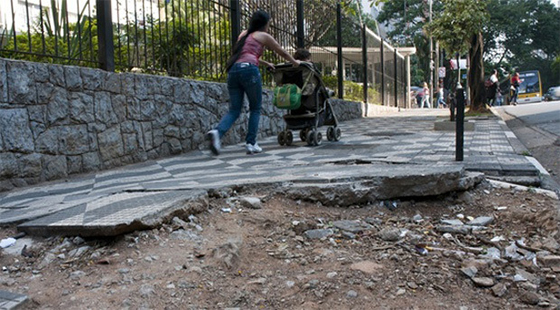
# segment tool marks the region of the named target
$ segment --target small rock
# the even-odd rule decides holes
[[[254,197],[241,197],[240,200],[241,206],[246,208],[255,209],[261,209],[262,207],[262,203],[260,198]]]
[[[531,305],[537,305],[539,302],[541,298],[540,297],[537,293],[525,291],[526,292],[522,292],[519,296],[520,300],[525,303]]]
[[[507,289],[506,285],[502,283],[498,283],[491,288],[493,294],[497,297],[501,297],[507,293]]]
[[[436,227],[436,231],[444,233],[449,233],[466,234],[470,234],[471,230],[472,229],[468,226],[462,225],[458,226],[450,225],[437,225]]]
[[[478,257],[495,260],[500,260],[501,258],[501,253],[500,249],[493,247],[487,249],[485,254],[478,255],[480,256]]]
[[[341,230],[353,233],[359,233],[373,228],[371,225],[364,223],[359,222],[361,221],[343,220],[338,220],[340,221],[335,221],[333,222],[333,226]]]
[[[75,271],[70,274],[70,278],[73,280],[77,280],[85,276],[86,274],[85,272],[81,271]]]
[[[352,290],[351,290],[347,292],[346,296],[349,298],[355,298],[359,295],[358,294],[356,291]]]
[[[413,222],[418,223],[422,222],[423,221],[423,217],[419,214],[417,214],[412,218]]]
[[[467,277],[472,278],[475,276],[478,271],[478,269],[477,268],[473,266],[468,266],[470,267],[465,267],[461,268],[461,270]]]
[[[518,287],[523,289],[527,291],[536,292],[537,292],[538,288],[538,286],[532,283],[528,282],[524,282],[519,285],[518,286]]]
[[[79,236],[76,236],[72,241],[74,244],[79,246],[80,245],[86,242],[85,241],[85,240]]]
[[[150,285],[144,284],[146,285],[142,285],[139,291],[141,297],[142,296],[143,298],[147,298],[151,296],[154,292],[154,287]]]
[[[549,268],[558,267],[560,266],[560,256],[556,255],[546,255],[548,256],[541,257],[539,258],[539,262],[544,266]]]
[[[535,284],[539,284],[541,282],[540,281],[539,277],[520,268],[516,268],[516,273],[515,278],[517,278],[522,279],[519,281],[517,281],[515,282],[528,281]]]
[[[55,255],[51,253],[47,253],[41,262],[38,266],[37,268],[40,270],[43,269],[52,263],[56,257]]]
[[[180,230],[173,231],[170,235],[170,239],[189,241],[197,241],[201,239],[201,237],[194,232],[189,230],[179,229]]]
[[[458,226],[464,225],[464,224],[461,220],[457,220],[453,219],[451,220],[441,220],[441,224],[445,225]]]
[[[175,229],[179,228],[188,229],[188,223],[181,219],[177,217],[174,217],[172,220],[172,225]]]
[[[336,272],[330,272],[328,273],[327,274],[327,278],[331,279],[337,276],[339,274]]]
[[[397,228],[385,227],[387,228],[384,228],[376,234],[383,240],[386,241],[397,241],[401,239],[401,230]]]
[[[342,231],[341,235],[347,239],[354,240],[352,239],[356,239],[356,234],[350,232],[344,231]]]
[[[291,288],[295,286],[295,282],[293,281],[286,281],[286,286],[289,288]]]
[[[547,238],[543,243],[543,248],[549,251],[554,252],[560,250],[560,243],[559,243],[553,238]]]
[[[266,278],[262,277],[261,277],[259,278],[258,278],[254,280],[248,282],[248,284],[265,284],[266,282]]]
[[[395,295],[398,296],[404,295],[406,292],[406,290],[401,288],[399,289],[398,289]]]
[[[472,280],[475,284],[476,285],[480,287],[490,287],[494,286],[494,281],[492,278],[484,277],[473,277]]]
[[[407,286],[411,289],[416,290],[418,287],[418,285],[414,282],[407,282]]]
[[[494,218],[491,216],[484,216],[482,217],[478,217],[471,221],[467,223],[467,225],[478,226],[486,226],[490,224],[494,221]]]
[[[89,250],[92,248],[89,246],[83,246],[76,249],[75,249],[71,251],[68,253],[69,257],[79,257],[81,256]]]
[[[312,239],[320,239],[325,238],[334,234],[334,231],[331,229],[315,229],[313,230],[308,230],[304,232],[304,234],[307,238]]]

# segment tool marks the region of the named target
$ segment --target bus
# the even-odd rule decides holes
[[[539,71],[535,70],[527,71],[519,72],[521,83],[519,87],[518,99],[517,102],[520,103],[533,103],[542,101],[542,85]]]

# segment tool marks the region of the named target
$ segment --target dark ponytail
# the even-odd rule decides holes
[[[233,65],[239,58],[248,36],[252,33],[258,31],[263,31],[270,19],[270,15],[266,12],[262,10],[258,10],[254,12],[251,18],[249,27],[246,34],[238,40],[233,49],[232,54],[227,62],[226,71],[229,71]]]

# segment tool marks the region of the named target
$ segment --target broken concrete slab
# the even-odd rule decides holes
[[[19,225],[18,229],[29,234],[40,235],[79,235],[83,237],[96,236],[114,236],[140,229],[149,229],[170,220],[178,214],[197,213],[206,209],[208,204],[207,192],[199,190],[186,191],[140,192],[118,194],[107,197],[66,210],[28,222]]]

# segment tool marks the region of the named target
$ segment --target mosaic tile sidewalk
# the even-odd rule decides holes
[[[293,146],[278,146],[275,136],[258,141],[265,151],[261,154],[246,155],[242,144],[226,146],[220,156],[212,156],[208,150],[195,151],[172,157],[93,174],[74,177],[67,180],[20,189],[0,194],[0,224],[20,223],[20,227],[37,227],[58,224],[76,228],[98,229],[134,223],[138,216],[147,216],[164,210],[185,197],[195,197],[208,189],[237,184],[281,182],[311,179],[315,181],[325,180],[337,175],[351,176],[366,173],[349,165],[342,166],[335,163],[366,162],[375,167],[372,173],[388,171],[398,168],[412,171],[424,167],[460,166],[472,171],[479,171],[495,175],[536,176],[539,170],[524,156],[515,151],[510,141],[516,137],[499,118],[475,119],[475,131],[465,132],[464,141],[464,162],[455,162],[455,133],[450,131],[433,131],[434,123],[439,116],[444,118],[449,113],[445,110],[410,110],[380,117],[359,119],[341,123],[342,139],[337,142],[324,141],[320,146],[310,147],[296,138]],[[323,137],[327,127],[322,127]],[[295,138],[300,135],[294,131]]]

